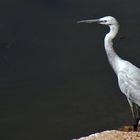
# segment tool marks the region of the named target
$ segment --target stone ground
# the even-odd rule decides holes
[[[137,132],[135,131],[133,131],[133,127],[131,126],[124,126],[122,127],[117,130],[109,130],[102,132],[93,134],[86,137],[84,137],[77,139],[73,139],[76,140],[140,140],[140,127],[139,127]]]

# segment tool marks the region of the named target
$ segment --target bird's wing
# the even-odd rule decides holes
[[[140,107],[140,70],[137,68],[136,68],[129,70],[130,69],[123,70],[125,71],[120,71],[118,74],[118,80],[119,86],[121,90],[127,97],[129,99],[133,102],[139,105]]]

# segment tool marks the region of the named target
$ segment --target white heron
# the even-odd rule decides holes
[[[110,16],[105,16],[105,17],[97,19],[89,20],[84,20],[76,22],[78,23],[84,23],[82,22],[91,23],[95,22],[97,23],[109,26],[110,30],[109,33],[107,33],[104,39],[104,45],[107,56],[108,59],[111,66],[116,74],[118,79],[118,83],[121,91],[125,94],[130,105],[132,113],[134,120],[134,131],[136,131],[138,127],[138,125],[140,118],[140,109],[139,111],[140,103],[140,69],[131,63],[125,60],[124,60],[117,55],[113,48],[113,40],[117,34],[119,29],[119,25],[117,21],[114,17]]]

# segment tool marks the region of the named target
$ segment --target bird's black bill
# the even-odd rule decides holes
[[[93,22],[99,23],[100,22],[99,19],[94,19],[92,20],[83,20],[76,22],[79,23],[95,23]]]

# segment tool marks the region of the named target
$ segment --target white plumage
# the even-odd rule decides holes
[[[113,48],[113,40],[118,32],[119,28],[119,25],[117,21],[114,17],[110,16],[107,16],[99,19],[89,20],[84,20],[77,22],[80,23],[84,22],[91,23],[96,22],[100,24],[103,24],[109,26],[110,30],[109,33],[106,34],[104,41],[104,45],[107,56],[110,64],[116,74],[118,78],[118,82],[120,89],[126,96],[131,108],[132,114],[134,118],[134,130],[137,130],[138,124],[140,117],[140,113],[139,109],[140,105],[140,69],[136,67],[136,66],[129,62],[120,58],[116,53]]]

